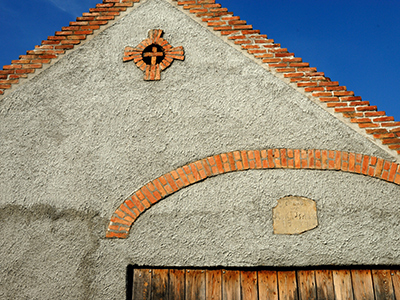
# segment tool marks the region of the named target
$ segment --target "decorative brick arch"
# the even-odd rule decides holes
[[[106,238],[127,238],[130,228],[139,215],[159,201],[185,187],[196,183],[210,177],[230,172],[254,169],[301,169],[324,170],[332,170],[355,173],[373,177],[400,185],[400,164],[372,156],[357,153],[329,150],[320,150],[288,149],[273,149],[227,152],[202,159],[176,169],[161,176],[141,187],[120,205],[112,215],[106,234]]]

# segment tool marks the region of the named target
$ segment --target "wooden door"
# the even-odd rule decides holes
[[[216,300],[256,300],[260,299],[275,300],[310,300],[314,299],[351,300],[365,299],[378,300],[385,299],[400,300],[400,271],[387,269],[337,269],[333,270],[321,269],[312,270],[308,269],[288,270],[240,269],[205,269],[147,268],[137,268],[129,267],[127,277],[127,300],[203,300],[207,299]]]

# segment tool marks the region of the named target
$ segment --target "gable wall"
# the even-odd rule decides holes
[[[274,266],[336,264],[382,264],[399,263],[395,241],[399,239],[395,214],[400,190],[398,185],[359,175],[305,170],[279,170],[249,171],[215,177],[176,193],[155,206],[137,220],[127,240],[105,240],[104,236],[108,220],[118,205],[135,190],[162,174],[193,161],[226,151],[273,148],[328,149],[361,153],[392,160],[390,155],[321,109],[307,98],[225,43],[164,0],[152,0],[144,3],[120,21],[4,98],[0,104],[2,122],[1,165],[0,181],[3,236],[13,237],[2,242],[4,266],[1,276],[8,281],[26,277],[29,270],[36,269],[35,280],[25,280],[25,289],[29,289],[32,297],[60,297],[51,285],[34,288],[38,281],[56,284],[61,271],[56,266],[75,277],[64,277],[65,293],[79,289],[83,300],[94,294],[101,299],[122,299],[124,292],[125,269],[127,264],[183,266]],[[141,71],[132,63],[122,63],[124,46],[135,46],[147,36],[147,30],[161,27],[171,45],[185,47],[185,62],[176,61],[163,73],[160,82],[144,82]],[[316,200],[322,228],[297,236],[274,236],[271,231],[271,210],[277,199],[289,195],[304,196]],[[1,292],[7,295],[21,289],[21,285],[11,285]],[[31,239],[39,230],[43,242],[33,243]],[[36,253],[52,253],[39,258]]]

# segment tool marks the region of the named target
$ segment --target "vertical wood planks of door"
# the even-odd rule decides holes
[[[134,269],[133,288],[133,299],[138,300],[150,300],[151,292],[151,280],[152,278],[150,269]]]
[[[206,299],[206,288],[205,271],[203,270],[199,270],[187,269],[186,272],[186,289],[185,287],[186,300],[201,300]]]
[[[223,299],[238,300],[240,300],[240,271],[232,270],[223,270],[222,279],[223,277],[222,291]]]

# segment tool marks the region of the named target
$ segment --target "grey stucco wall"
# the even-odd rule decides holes
[[[2,245],[0,249],[0,295],[7,299],[17,292],[21,299],[28,299],[27,289],[34,290],[29,299],[124,299],[126,265],[131,264],[162,266],[275,266],[343,264],[399,264],[399,186],[363,176],[334,172],[282,170],[249,171],[215,177],[185,189],[162,201],[140,217],[133,227],[128,240],[104,240],[104,235],[108,219],[119,204],[134,191],[152,179],[189,162],[226,151],[280,147],[345,150],[391,159],[390,155],[339,121],[258,65],[231,47],[164,0],[148,0],[123,19],[19,88],[0,103],[0,191]],[[135,46],[147,36],[147,30],[163,28],[167,40],[174,46],[183,46],[186,54],[185,62],[176,61],[163,73],[161,82],[145,82],[141,71],[132,63],[122,63],[124,46]],[[299,236],[273,236],[271,215],[277,199],[288,195],[306,196],[317,202],[320,227]],[[55,289],[56,285],[63,287],[60,292]]]

